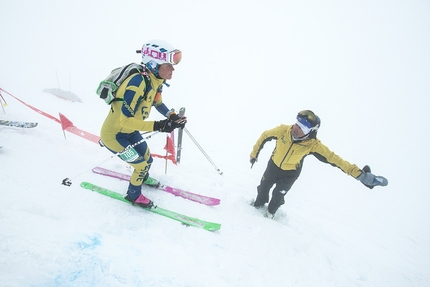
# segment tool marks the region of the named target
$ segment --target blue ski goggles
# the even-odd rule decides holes
[[[308,110],[304,110],[304,111],[299,112],[296,118],[297,119],[297,123],[304,133],[307,134],[310,132],[319,128],[319,118],[312,112]]]

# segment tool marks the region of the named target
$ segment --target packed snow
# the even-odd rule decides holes
[[[52,88],[48,89],[44,89],[43,92],[51,94],[59,98],[67,101],[76,102],[82,102],[82,100],[76,95],[73,92],[69,91],[65,91],[59,88]]]
[[[210,207],[146,187],[142,192],[161,207],[204,220],[220,223],[221,229],[214,232],[198,229],[81,188],[80,183],[86,180],[124,194],[129,183],[92,173],[92,167],[99,166],[130,174],[128,165],[99,145],[63,130],[59,123],[38,113],[2,91],[0,119],[39,122],[36,128],[0,127],[0,286],[181,286],[186,287],[241,286],[386,286],[430,286],[430,200],[427,168],[430,157],[426,130],[430,68],[428,27],[429,4],[418,1],[400,1],[387,6],[381,1],[356,2],[276,1],[220,1],[216,3],[165,1],[152,3],[150,7],[141,1],[60,2],[46,1],[15,1],[1,4],[0,87],[26,103],[57,118],[61,112],[80,129],[98,135],[109,108],[95,93],[98,84],[114,68],[141,59],[133,52],[149,39],[161,38],[180,48],[184,55],[162,97],[169,108],[186,107],[187,129],[204,151],[184,132],[181,164],[155,158],[149,174],[166,184],[221,199],[221,205]],[[369,189],[341,171],[310,156],[306,158],[302,175],[286,196],[286,202],[271,220],[250,205],[275,143],[268,141],[252,169],[248,155],[261,132],[281,124],[293,124],[298,111],[311,108],[322,120],[319,139],[344,159],[361,166],[370,165],[375,174],[387,177],[389,186]],[[53,74],[71,74],[74,94],[83,102],[68,101],[42,92],[55,85]],[[165,154],[166,134],[158,133],[147,140],[152,153]],[[60,184],[66,177],[72,181],[71,187]],[[154,108],[150,119],[162,119]],[[118,15],[117,11],[124,11],[126,5],[130,12]]]

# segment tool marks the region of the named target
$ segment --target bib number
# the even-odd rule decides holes
[[[119,156],[123,161],[128,162],[133,162],[138,159],[140,155],[137,152],[133,147],[129,147],[131,148],[126,148],[124,151],[119,154]]]

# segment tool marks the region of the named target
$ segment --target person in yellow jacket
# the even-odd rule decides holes
[[[186,121],[186,117],[181,118],[164,104],[162,98],[162,85],[173,76],[174,66],[180,62],[182,55],[181,51],[173,48],[169,43],[161,40],[152,40],[142,46],[142,63],[145,67],[144,71],[130,75],[118,88],[115,95],[118,100],[111,102],[111,108],[101,128],[101,140],[105,147],[113,153],[119,155],[121,159],[131,165],[134,170],[129,182],[126,199],[133,203],[149,208],[153,205],[152,201],[141,194],[141,187],[143,183],[150,183],[155,180],[149,177],[149,170],[153,160],[148,147],[140,132],[145,131],[157,131],[170,133],[176,128],[184,128]],[[148,120],[152,106],[167,119],[157,121]]]
[[[370,168],[366,165],[362,170],[356,165],[350,163],[334,153],[317,139],[317,132],[321,124],[320,118],[309,110],[305,110],[298,113],[297,118],[297,122],[293,125],[281,125],[272,129],[264,131],[255,144],[250,156],[251,167],[257,161],[259,153],[267,141],[276,140],[276,146],[268,163],[265,171],[257,188],[257,196],[252,206],[259,208],[268,202],[269,204],[266,212],[266,216],[273,217],[279,207],[285,203],[284,198],[286,194],[300,175],[302,169],[304,158],[308,155],[312,154],[319,160],[323,162],[339,168],[344,172],[360,181],[367,187],[372,188],[375,186],[386,186],[388,183],[387,179],[381,176],[376,176],[372,174]],[[269,202],[269,193],[274,184],[275,186],[272,192],[272,198]]]

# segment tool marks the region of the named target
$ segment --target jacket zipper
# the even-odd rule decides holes
[[[295,143],[291,143],[291,144],[285,155],[280,163],[280,167],[282,167],[282,165],[285,160],[291,149],[294,144]],[[292,155],[294,151],[290,154]]]

